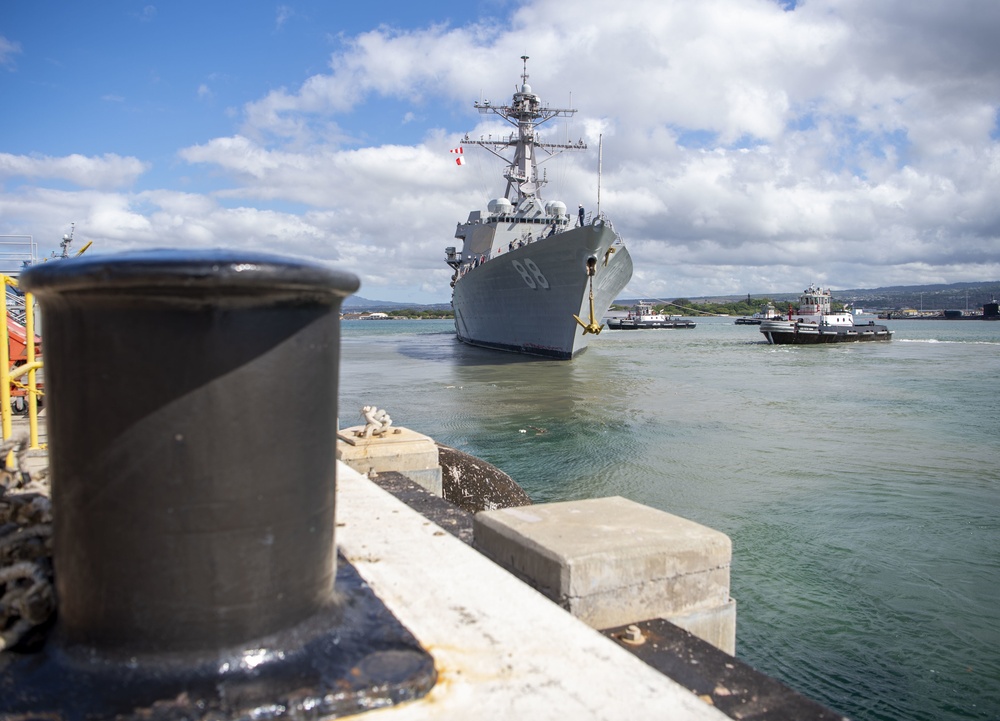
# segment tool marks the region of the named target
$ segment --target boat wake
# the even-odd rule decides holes
[[[933,339],[902,339],[898,342],[905,343],[917,343],[932,344],[955,345],[1000,345],[1000,339],[996,340],[941,340]]]

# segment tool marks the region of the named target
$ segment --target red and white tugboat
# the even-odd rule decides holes
[[[852,314],[848,312],[831,312],[831,292],[811,285],[800,297],[799,309],[796,313],[790,306],[787,319],[776,319],[764,320],[760,326],[760,331],[771,344],[810,344],[891,340],[893,332],[884,325],[876,325],[873,320],[863,325],[856,325]]]

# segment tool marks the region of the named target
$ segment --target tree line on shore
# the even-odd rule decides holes
[[[451,309],[417,309],[405,308],[401,309],[384,311],[390,318],[397,319],[450,319],[454,318],[454,311]]]
[[[778,309],[779,313],[784,311],[787,306],[786,301],[774,301],[766,297],[727,302],[694,301],[687,298],[679,298],[672,301],[654,304],[655,311],[667,315],[716,315],[749,316],[763,311],[770,302]],[[383,311],[392,319],[454,319],[453,309],[426,309],[405,308]],[[628,311],[630,306],[617,304],[611,306],[610,311]],[[843,308],[843,304],[833,301],[832,306],[835,311]]]
[[[762,298],[748,298],[735,301],[720,302],[694,301],[687,298],[680,298],[667,302],[662,302],[653,306],[655,311],[667,315],[686,315],[690,316],[707,315],[751,316],[757,313],[763,313],[768,304],[772,304],[780,314],[784,312],[789,304],[787,301],[774,301],[766,296]],[[832,301],[831,308],[835,312],[843,309],[844,305],[836,301]],[[612,305],[611,310],[616,311],[627,311],[630,307],[621,305]]]

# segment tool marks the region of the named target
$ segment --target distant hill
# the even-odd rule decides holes
[[[985,281],[948,284],[882,287],[873,289],[831,290],[833,300],[843,303],[849,303],[862,308],[891,310],[905,308],[929,310],[966,309],[974,310],[994,299],[1000,299],[1000,281]],[[752,298],[767,298],[777,302],[796,302],[801,294],[800,290],[788,293],[749,293]],[[722,296],[686,296],[689,300],[720,303],[729,302],[745,298],[746,294]],[[632,305],[639,299],[617,299],[615,305]],[[676,298],[660,298],[655,300],[672,301]]]
[[[410,309],[425,310],[451,310],[451,303],[426,304],[394,302],[390,301],[371,300],[354,294],[345,299],[342,306],[345,311],[357,312],[362,311],[381,311]]]
[[[969,308],[973,310],[994,299],[1000,299],[1000,281],[977,282],[908,286],[893,286],[870,289],[832,290],[834,301],[853,304],[858,307],[881,310],[893,310],[903,308],[930,310],[961,309]],[[367,299],[353,294],[344,301],[343,309],[351,312],[413,309],[418,310],[450,310],[450,303],[426,304],[393,302]],[[801,294],[801,289],[793,292],[783,293],[750,293],[752,298],[768,298],[777,302],[796,302]],[[686,296],[689,300],[721,303],[746,298],[746,293],[723,296]],[[674,301],[680,296],[656,298],[617,298],[613,304],[631,306],[639,300]]]
[[[1000,281],[913,286],[895,286],[864,290],[860,289],[833,291],[832,295],[841,302],[850,302],[859,306],[890,308],[901,308],[905,307],[928,310],[963,309],[975,309],[992,300],[1000,297]]]

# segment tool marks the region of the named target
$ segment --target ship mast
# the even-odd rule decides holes
[[[506,138],[473,140],[466,136],[461,143],[479,145],[508,163],[503,175],[508,182],[504,196],[516,206],[525,198],[541,198],[541,187],[547,182],[547,178],[538,176],[538,165],[567,150],[583,150],[587,147],[581,140],[574,144],[543,143],[539,141],[536,131],[537,126],[555,117],[571,117],[577,110],[551,108],[542,105],[540,97],[532,92],[527,82],[529,76],[526,67],[528,56],[521,56],[524,65],[521,88],[514,93],[511,105],[493,105],[487,99],[473,104],[482,114],[495,113],[517,128],[517,134],[512,133]],[[537,151],[542,151],[548,155],[539,162]],[[505,149],[508,153],[513,147],[513,157],[504,154]]]

